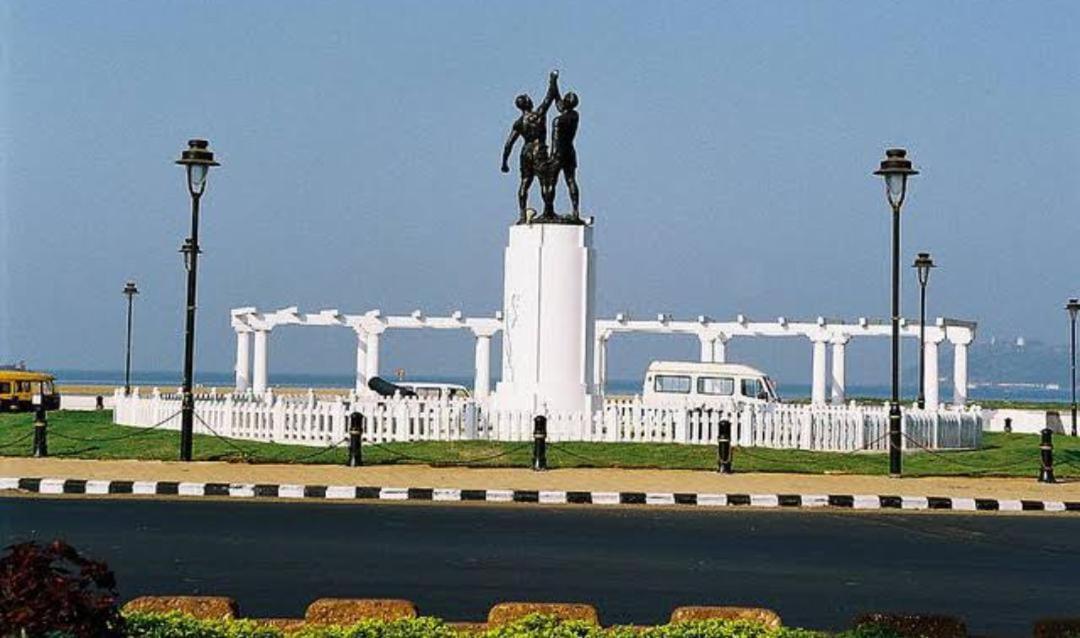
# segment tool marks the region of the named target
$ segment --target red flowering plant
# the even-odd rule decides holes
[[[83,557],[74,548],[59,539],[45,545],[30,541],[10,546],[0,558],[0,636],[24,636],[28,638],[55,636],[109,638],[123,636],[123,621],[117,605],[118,598],[114,574],[105,563]]]

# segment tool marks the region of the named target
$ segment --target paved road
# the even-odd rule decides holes
[[[402,597],[416,601],[424,612],[453,619],[481,619],[491,604],[505,600],[561,600],[594,602],[607,622],[659,622],[678,604],[714,603],[767,605],[778,610],[789,624],[823,628],[843,628],[858,611],[872,609],[937,611],[964,615],[973,630],[1000,635],[1030,635],[1030,621],[1041,615],[1079,615],[1076,581],[1080,557],[1080,516],[900,515],[618,508],[393,505],[0,498],[0,539],[5,544],[21,539],[63,537],[93,556],[106,559],[116,571],[125,597],[146,593],[223,593],[238,598],[245,615],[300,616],[307,602],[319,596]]]

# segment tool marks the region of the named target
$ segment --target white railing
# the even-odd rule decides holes
[[[488,440],[525,441],[532,439],[533,414],[519,411],[491,411],[485,405],[469,399],[428,400],[415,398],[379,399],[350,397],[319,397],[310,392],[302,395],[221,394],[213,391],[197,394],[194,432],[239,439],[323,447],[346,440],[350,411],[365,414],[364,442]],[[548,413],[548,439],[555,441],[678,443],[703,445],[716,444],[721,420],[730,420],[734,444],[743,446],[830,451],[887,451],[888,407],[850,404],[834,406],[739,404],[723,410],[648,407],[637,397],[630,399],[607,399],[595,413]],[[929,411],[907,406],[902,413],[903,446],[908,449],[960,449],[980,447],[984,416],[978,407]],[[119,425],[179,429],[179,395],[135,390],[129,397],[118,391],[114,397],[114,421]]]

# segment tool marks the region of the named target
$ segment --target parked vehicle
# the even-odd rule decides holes
[[[0,369],[0,411],[4,412],[15,411],[27,411],[34,408],[33,399],[35,395],[41,395],[43,404],[46,410],[55,410],[59,408],[60,402],[60,395],[56,392],[54,376],[50,374],[19,369]]]
[[[763,404],[780,402],[773,383],[765,373],[747,365],[727,363],[653,361],[646,371],[642,396],[643,404],[652,407],[663,407],[718,408],[729,407],[735,403],[752,403]]]

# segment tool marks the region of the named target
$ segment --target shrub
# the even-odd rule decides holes
[[[76,638],[117,638],[123,635],[124,623],[118,609],[115,577],[105,563],[85,558],[67,543],[57,540],[47,545],[31,542],[11,545],[0,559],[0,636],[22,636],[33,638],[52,636],[70,636]]]

